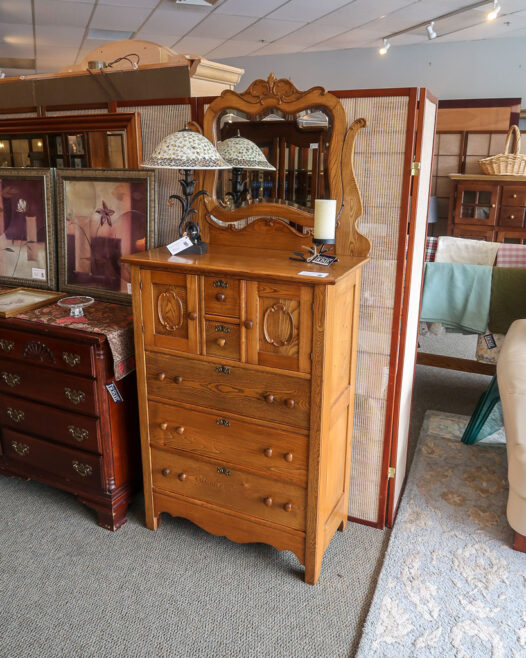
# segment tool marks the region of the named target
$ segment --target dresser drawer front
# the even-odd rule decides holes
[[[526,208],[518,206],[502,206],[500,210],[499,219],[499,223],[501,226],[518,227],[520,228],[524,226],[524,223]]]
[[[48,438],[60,443],[91,452],[100,453],[99,423],[96,418],[81,415],[47,406],[12,396],[0,395],[0,421],[1,425],[15,430]]]
[[[306,485],[307,457],[307,437],[252,423],[224,414],[212,414],[172,405],[150,401],[149,406],[150,432],[151,443],[159,447],[183,450],[246,467],[259,469],[274,477],[291,480],[302,485]]]
[[[0,392],[18,395],[42,402],[48,403],[87,414],[96,415],[96,388],[94,380],[56,372],[43,368],[37,368],[33,365],[5,359],[0,359]]]
[[[240,361],[240,328],[239,324],[229,323],[207,320],[205,326],[206,354],[210,356],[215,356],[231,360]]]
[[[235,279],[222,277],[208,277],[204,276],[204,295],[205,313],[222,316],[235,317],[239,317],[240,311],[240,281]]]
[[[61,446],[24,434],[5,428],[2,433],[2,441],[4,452],[4,456],[8,459],[56,476],[60,477],[62,481],[80,483],[88,487],[101,487],[101,458],[95,455]]]
[[[167,491],[243,513],[303,531],[305,523],[306,490],[299,486],[270,479],[219,462],[215,463],[203,461],[178,453],[152,448],[152,471],[154,488]]]
[[[502,192],[502,198],[501,202],[503,205],[514,206],[526,206],[526,187],[521,186],[517,187],[504,186]]]
[[[68,372],[94,376],[94,370],[93,349],[91,345],[66,341],[46,335],[33,335],[29,333],[0,327],[0,357],[5,356],[18,359],[23,362],[36,364]]]
[[[190,404],[197,404],[206,408],[225,411],[299,427],[309,427],[310,380],[253,369],[201,360],[193,360],[182,357],[168,356],[150,352],[146,357],[147,369],[148,394]]]

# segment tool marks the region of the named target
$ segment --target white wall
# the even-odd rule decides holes
[[[246,69],[236,90],[243,90],[256,78],[266,78],[271,71],[278,77],[290,78],[300,90],[315,85],[321,85],[330,90],[347,89],[397,87],[426,87],[440,99],[473,98],[522,97],[526,106],[526,38],[516,38],[442,43],[430,42],[423,45],[397,46],[394,42],[386,57],[379,56],[376,49],[354,49],[325,52],[259,56],[225,59],[225,63]]]

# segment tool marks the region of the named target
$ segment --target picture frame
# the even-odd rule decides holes
[[[0,292],[0,318],[8,318],[55,302],[64,296],[64,293],[55,291],[32,289],[34,288],[19,287]]]
[[[2,168],[0,170],[0,284],[57,290],[57,278],[53,183],[52,170],[40,168]]]
[[[59,290],[69,293],[89,295],[98,300],[131,304],[131,283],[129,266],[120,262],[122,256],[149,249],[155,245],[155,190],[156,172],[148,170],[56,169]]]

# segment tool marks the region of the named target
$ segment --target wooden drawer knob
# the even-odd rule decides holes
[[[162,372],[158,374],[158,380],[160,381],[164,381],[166,377],[166,374],[163,372]]]
[[[224,302],[226,298],[225,294],[223,293],[218,292],[215,296],[215,299],[219,302]]]
[[[187,476],[186,473],[182,472],[178,474],[178,479],[181,481],[185,481]]]
[[[244,323],[244,327],[248,330],[252,329],[253,327],[253,321],[249,320],[245,320]]]
[[[269,458],[272,457],[273,452],[272,448],[268,448],[264,450],[264,452],[265,456]]]
[[[165,477],[169,476],[171,472],[169,468],[163,468],[161,472],[161,474]]]
[[[185,430],[184,426],[177,426],[175,431],[180,435],[182,435],[183,434]]]
[[[189,312],[188,315],[189,320],[195,321],[197,318],[197,313],[195,312]]]
[[[285,461],[289,463],[293,461],[293,454],[290,452],[289,452],[284,455],[284,457]]]
[[[263,397],[265,397],[265,401],[270,404],[272,404],[273,403],[275,398],[274,397],[272,394],[267,394]]]
[[[181,384],[183,381],[183,377],[181,376],[178,376],[174,377],[174,382],[177,384]]]
[[[289,502],[283,506],[283,507],[286,512],[291,512],[292,510],[292,504]]]
[[[226,343],[226,339],[224,338],[219,338],[216,340],[216,344],[221,348],[224,347]]]
[[[295,403],[294,399],[285,399],[284,403],[286,407],[290,409],[294,408],[295,404]]]
[[[492,205],[491,203],[491,208],[495,208],[496,206],[496,205],[494,202]]]
[[[266,497],[263,502],[264,502],[265,505],[269,507],[272,506],[273,502],[272,498],[270,497]]]
[[[515,218],[515,216],[514,215],[511,215],[510,214],[509,219],[514,220]]]
[[[168,424],[167,422],[163,422],[160,424],[160,428],[164,431],[167,430],[168,426]]]
[[[515,192],[513,195],[512,193],[512,198],[516,199],[517,198],[517,194]]]

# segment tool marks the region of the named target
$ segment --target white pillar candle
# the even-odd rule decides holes
[[[314,238],[321,240],[332,240],[335,238],[336,218],[336,200],[332,199],[315,199],[314,220]]]

